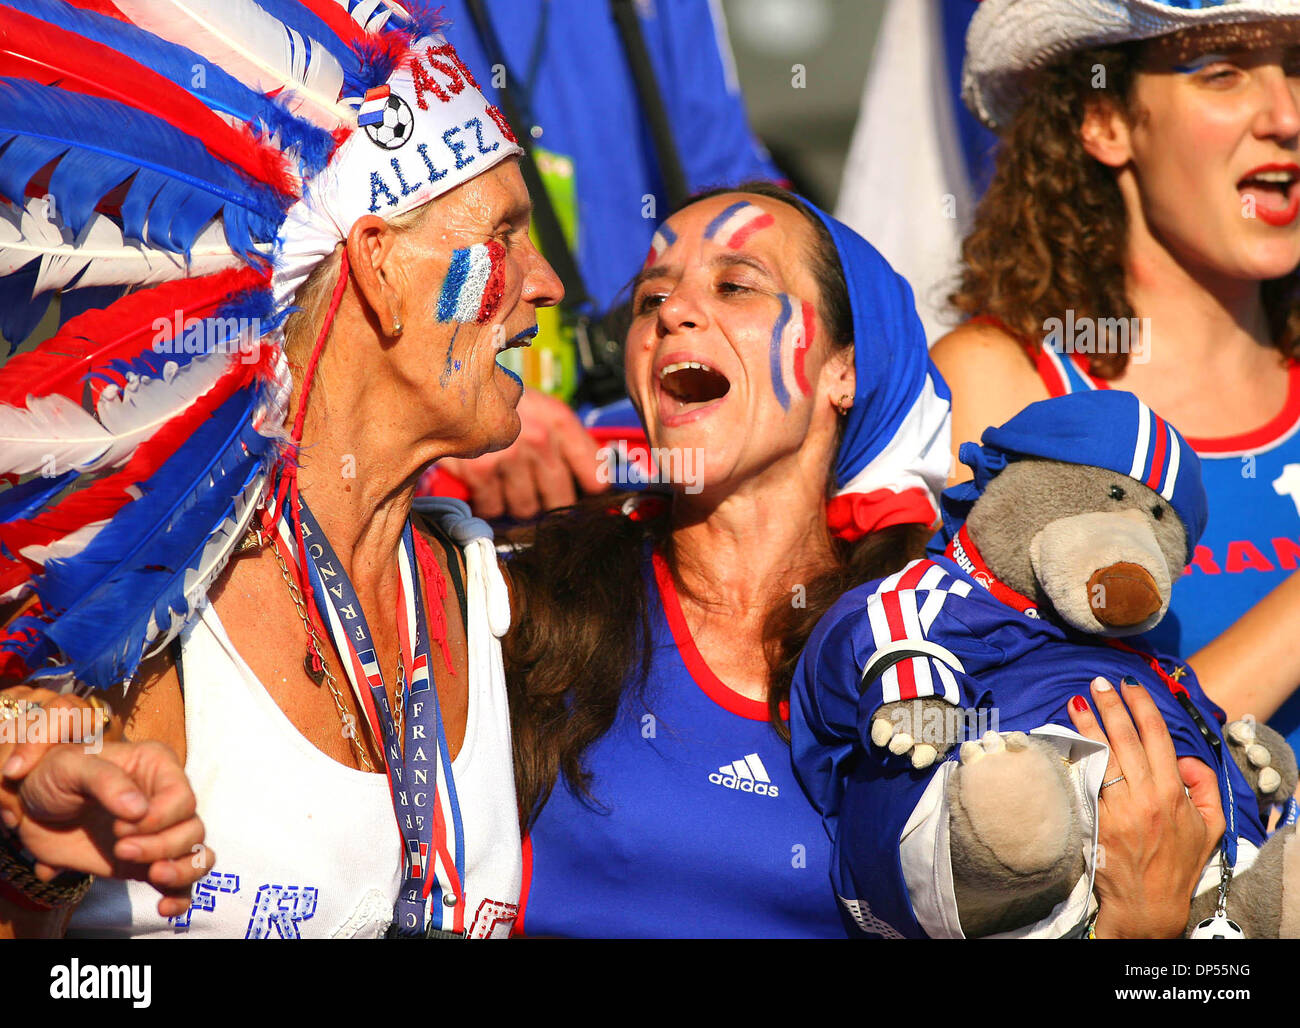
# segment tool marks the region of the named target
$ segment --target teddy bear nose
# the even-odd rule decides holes
[[[1095,572],[1088,580],[1089,600],[1094,616],[1103,624],[1112,627],[1128,627],[1142,622],[1160,610],[1162,603],[1160,592],[1152,575],[1141,566],[1130,562],[1118,562]]]

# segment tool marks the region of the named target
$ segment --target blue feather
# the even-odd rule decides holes
[[[310,177],[323,168],[334,148],[334,140],[326,130],[291,114],[275,101],[245,86],[223,69],[185,47],[163,40],[153,34],[120,20],[77,8],[58,0],[0,0],[0,6],[12,7],[61,28],[107,46],[145,66],[196,96],[210,108],[234,116],[251,125],[262,125],[270,133],[279,135],[281,148],[296,147],[305,173]]]
[[[338,37],[329,26],[310,10],[296,0],[255,0],[258,6],[303,37],[309,46],[320,45],[338,61],[344,73],[345,81],[356,76],[360,64],[359,55]],[[303,57],[303,64],[307,65],[309,58]]]
[[[272,242],[283,219],[282,199],[267,187],[249,180],[237,170],[207,152],[199,141],[157,118],[109,100],[76,94],[18,79],[0,78],[0,140],[11,139],[0,158],[0,194],[22,197],[37,170],[58,159],[48,189],[60,199],[60,217],[74,232],[82,229],[105,194],[131,177],[123,208],[124,230],[130,235],[174,252],[187,252],[200,230],[219,213],[224,213],[227,239],[236,252],[253,253],[255,241]]]
[[[343,93],[347,96],[362,96],[369,89],[386,82],[400,61],[386,50],[361,54],[339,39],[335,33],[309,9],[295,0],[256,0],[257,5],[285,24],[322,45],[337,59],[344,73]]]
[[[275,311],[273,296],[269,290],[250,290],[236,297],[229,303],[221,307],[213,317],[195,320],[192,324],[183,324],[181,333],[170,340],[170,348],[156,350],[152,347],[129,359],[114,360],[91,373],[88,378],[121,383],[129,372],[145,377],[160,377],[167,362],[174,362],[180,367],[187,365],[196,357],[222,346],[229,346],[229,352],[234,353],[239,346],[242,327],[256,319],[260,337],[280,326],[290,313],[288,309]]]
[[[40,268],[40,261],[33,261],[21,269],[6,276],[0,277],[0,334],[9,344],[6,360],[30,336],[43,317],[49,305],[52,293],[43,293],[38,296],[32,296]]]
[[[35,477],[26,482],[14,486],[0,493],[0,523],[8,523],[32,517],[51,502],[66,486],[79,477],[80,472],[74,469],[56,477]]]
[[[64,288],[60,295],[59,324],[63,325],[73,318],[92,309],[105,309],[125,294],[127,287],[119,285],[109,285],[78,288],[75,282]]]
[[[108,688],[133,675],[148,644],[150,615],[165,632],[173,613],[189,613],[184,598],[186,572],[196,569],[204,547],[213,531],[232,515],[237,498],[276,454],[276,442],[258,433],[251,425],[251,413],[260,401],[259,389],[232,396],[142,488],[142,497],[126,506],[76,558],[49,561],[36,587],[44,608],[56,617],[42,632],[65,655],[78,680],[99,689]]]

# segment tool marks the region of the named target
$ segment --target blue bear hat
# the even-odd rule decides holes
[[[959,459],[973,470],[973,480],[946,489],[941,498],[943,525],[939,535],[939,549],[954,537],[990,481],[1012,461],[1031,457],[1109,469],[1148,486],[1168,501],[1185,526],[1190,556],[1205,527],[1209,510],[1198,457],[1178,431],[1129,392],[1113,390],[1092,390],[1034,402],[1001,426],[985,430],[978,445],[968,442],[960,447]]]

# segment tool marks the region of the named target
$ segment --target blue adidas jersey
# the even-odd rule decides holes
[[[1156,628],[1142,637],[1149,649],[1189,657],[1219,635],[1300,566],[1300,363],[1292,366],[1288,398],[1281,413],[1262,428],[1236,437],[1188,441],[1200,459],[1209,506],[1209,522],[1185,574],[1174,587],[1168,614]],[[1106,386],[1080,368],[1081,360],[1046,349],[1036,358],[1040,374],[1052,395]],[[1300,753],[1300,695],[1297,691],[1269,722]]]
[[[1261,846],[1265,836],[1253,794],[1230,756],[1225,764],[1145,655],[1109,646],[1102,640],[1078,635],[1003,603],[948,557],[911,562],[901,573],[848,591],[818,624],[796,670],[791,696],[791,728],[796,771],[826,821],[835,844],[831,864],[835,891],[879,927],[878,934],[925,937],[909,900],[898,852],[904,827],[939,765],[914,771],[909,758],[892,754],[870,743],[870,717],[882,703],[940,695],[966,714],[958,723],[972,739],[987,730],[1028,732],[1049,723],[1072,729],[1066,706],[1074,695],[1088,695],[1090,681],[1099,674],[1116,683],[1126,674],[1134,676],[1148,691],[1166,721],[1178,755],[1196,757],[1212,768],[1226,767],[1229,785],[1224,806],[1232,805],[1238,837]],[[919,643],[930,655],[903,658],[861,690],[863,670],[878,656]],[[1190,673],[1180,681],[1215,736],[1221,740],[1217,710]]]
[[[652,616],[652,661],[648,686],[642,697],[628,690],[613,726],[586,754],[596,806],[583,803],[561,778],[525,842],[525,879],[517,930],[530,936],[635,937],[844,937],[847,932],[829,883],[830,843],[820,818],[795,780],[788,747],[769,725],[765,704],[733,693],[709,671],[689,635],[666,567],[656,559],[654,572],[647,570]]]

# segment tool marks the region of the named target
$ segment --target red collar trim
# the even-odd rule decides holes
[[[1186,442],[1200,456],[1231,456],[1272,447],[1291,435],[1300,425],[1300,362],[1292,362],[1289,368],[1287,394],[1283,407],[1278,413],[1262,426],[1234,435],[1211,437],[1185,437]],[[1088,382],[1098,389],[1110,389],[1109,383],[1090,374],[1087,356],[1075,353],[1068,356]]]
[[[983,560],[969,536],[966,526],[962,525],[957,534],[950,542],[945,552],[965,572],[1000,601],[1032,619],[1040,619],[1041,615],[1035,602],[1012,589],[994,575]]]
[[[765,721],[769,720],[767,704],[738,693],[720,680],[703,659],[692,637],[682,610],[671,572],[660,552],[655,550],[652,557],[653,568],[667,622],[686,669],[699,688],[714,702],[731,713],[750,720]]]
[[[1225,455],[1266,448],[1281,441],[1295,431],[1300,421],[1300,362],[1292,362],[1289,369],[1287,398],[1281,411],[1261,427],[1238,435],[1207,438],[1186,437],[1186,442],[1200,455]]]

